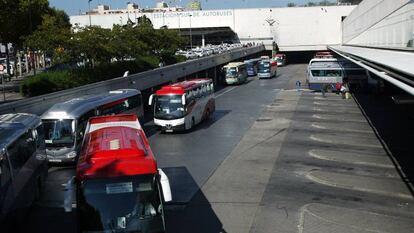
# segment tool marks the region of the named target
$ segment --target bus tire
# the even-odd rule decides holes
[[[207,120],[207,121],[211,119],[211,113],[209,109],[207,109],[206,112],[205,120]]]

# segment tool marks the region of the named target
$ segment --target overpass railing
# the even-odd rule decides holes
[[[179,63],[131,75],[127,77],[121,77],[96,83],[86,85],[70,89],[12,102],[0,105],[0,114],[20,112],[30,113],[40,115],[48,109],[54,104],[85,95],[96,94],[112,90],[130,88],[141,90],[147,89],[193,74],[205,70],[260,52],[264,50],[264,45],[251,47],[235,49],[225,53]]]

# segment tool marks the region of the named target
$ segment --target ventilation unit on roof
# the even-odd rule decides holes
[[[114,139],[116,140],[111,140],[110,143],[110,150],[116,150],[120,149],[120,143],[119,139]]]

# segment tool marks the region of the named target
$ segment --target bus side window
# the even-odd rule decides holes
[[[36,145],[37,149],[44,150],[45,148],[45,137],[43,125],[40,125],[34,130],[36,134]]]
[[[128,110],[131,109],[135,108],[141,105],[141,95],[137,95],[135,96],[129,97],[127,101],[128,101],[128,108],[127,108]]]
[[[7,148],[8,154],[12,169],[14,175],[16,175],[20,169],[24,166],[25,162],[30,158],[34,151],[33,143],[28,143],[26,144],[27,135],[25,134],[21,136],[16,140],[16,141]]]
[[[81,116],[78,120],[76,130],[76,144],[80,144],[81,143],[83,139],[83,135],[86,128],[87,123],[90,117],[91,117],[95,116],[94,111],[94,110],[87,112]]]
[[[6,187],[7,183],[9,183],[11,180],[11,173],[10,169],[9,162],[6,155],[4,154],[5,155],[0,155],[0,157],[4,157],[2,158],[4,159],[0,160],[0,187]],[[6,192],[8,190],[1,190],[1,192]],[[3,196],[3,193],[0,193],[0,197]],[[4,193],[4,194],[5,195],[7,193]]]

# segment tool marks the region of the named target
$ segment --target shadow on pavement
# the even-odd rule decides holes
[[[169,178],[172,191],[173,201],[166,206],[166,219],[167,233],[195,233],[193,232],[202,233],[224,233],[222,224],[216,215],[210,204],[188,171],[186,167],[172,167],[168,168],[162,168]]]
[[[411,146],[414,136],[414,105],[398,105],[393,102],[390,96],[383,96],[367,94],[354,94],[355,97],[371,122],[378,132],[378,136],[384,141],[391,153],[390,156],[394,163],[397,162],[401,167],[402,173],[399,171],[402,176],[404,181],[409,187],[412,194],[414,194],[412,189],[414,182],[414,163],[413,150]]]

